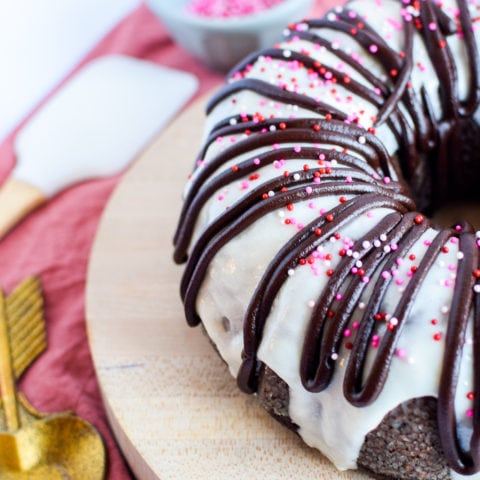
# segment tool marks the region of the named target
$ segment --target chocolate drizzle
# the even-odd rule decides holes
[[[320,392],[329,386],[336,369],[335,357],[342,348],[342,334],[349,325],[360,300],[368,289],[368,299],[347,359],[343,387],[346,400],[359,407],[372,404],[382,392],[402,331],[431,268],[448,241],[457,237],[463,258],[459,263],[446,336],[446,345],[438,398],[438,421],[443,449],[450,466],[462,475],[480,471],[480,298],[474,294],[475,277],[471,273],[480,268],[477,239],[470,225],[466,223],[450,228],[434,230],[430,221],[418,213],[403,178],[416,190],[419,169],[441,179],[435,200],[444,197],[452,163],[450,156],[459,143],[459,125],[472,124],[480,103],[480,65],[477,45],[466,0],[457,0],[458,18],[453,22],[435,1],[413,1],[403,19],[404,49],[398,53],[354,11],[347,8],[333,10],[325,19],[305,21],[303,29],[293,29],[283,46],[256,53],[237,66],[230,76],[230,82],[209,102],[208,114],[246,89],[285,106],[295,105],[310,113],[311,118],[263,118],[254,112],[229,117],[215,126],[198,158],[209,158],[195,174],[186,197],[175,237],[175,261],[187,261],[180,288],[188,323],[193,326],[201,321],[196,311],[196,300],[210,263],[222,247],[260,219],[286,206],[317,198],[343,196],[344,200],[293,234],[271,260],[257,286],[245,314],[243,359],[238,375],[238,384],[245,392],[256,392],[261,364],[257,357],[265,326],[277,294],[299,263],[344,227],[369,210],[386,209],[387,213],[354,244],[353,255],[341,258],[318,298],[307,326],[300,363],[300,378],[307,391]],[[272,61],[295,61],[302,69],[322,77],[326,72],[355,99],[370,103],[378,112],[373,130],[367,131],[340,109],[328,103],[250,76],[249,71],[262,57]],[[286,162],[305,161],[309,168],[288,172],[260,183],[219,215],[198,235],[188,254],[199,214],[213,195],[221,189],[280,160]],[[366,371],[372,339],[379,329],[375,316],[380,312],[393,278],[380,272],[390,271],[428,231],[436,233],[394,309],[392,328],[386,329]],[[473,431],[468,452],[461,447],[457,430],[454,406],[463,347],[468,324],[472,318],[474,323],[474,404]],[[415,56],[412,46],[421,39],[439,82],[440,113],[436,112],[426,87],[411,84]],[[350,55],[336,48],[321,32],[333,30],[349,36],[368,57],[375,44],[375,57],[382,75],[375,75]],[[284,48],[297,39],[325,49],[354,70],[363,81],[346,76],[339,70],[310,57],[307,52]],[[460,99],[457,64],[449,44],[450,37],[461,32],[466,60],[467,95]],[[374,131],[386,127],[397,143],[396,156],[392,158]],[[237,136],[241,139],[212,157],[209,153],[217,137]],[[349,273],[359,259],[369,283]],[[397,247],[395,251],[376,248],[373,243],[380,237]],[[335,297],[341,291],[341,301]]]

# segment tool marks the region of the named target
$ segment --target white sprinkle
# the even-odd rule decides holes
[[[272,132],[276,131],[276,127],[275,125],[271,125],[269,128],[270,131]]]
[[[368,249],[371,245],[371,243],[369,241],[365,240],[364,242],[363,240],[362,246],[363,248]]]
[[[281,211],[277,211],[279,212],[277,213],[280,218],[284,218],[285,216],[285,212]]]
[[[464,257],[464,253],[462,252],[458,252],[457,254],[457,258],[458,260],[462,260]]]
[[[358,142],[361,144],[365,144],[366,142],[366,138],[363,136],[359,136],[358,138]]]
[[[231,118],[229,122],[230,124],[231,125],[236,125],[238,123],[237,120],[238,119],[233,118],[232,119]]]
[[[301,178],[299,173],[295,173],[293,177],[295,181],[301,180],[299,179]]]
[[[355,263],[355,265],[357,268],[361,268],[363,266],[363,262],[359,260]],[[354,252],[357,253],[359,252]],[[356,256],[355,258],[357,258]]]
[[[391,251],[391,250],[390,246],[386,245],[385,247],[384,245],[383,251],[386,253],[390,253]]]
[[[331,355],[331,359],[335,361],[338,359],[338,354],[336,353],[332,353]]]
[[[315,302],[314,300],[310,300],[309,302],[308,300],[308,307],[313,308],[315,306]]]
[[[273,197],[275,194],[275,192],[271,190],[268,192],[268,196],[271,197]]]
[[[294,269],[289,269],[287,273],[289,277],[290,276],[293,276],[295,273]]]
[[[398,319],[395,317],[393,317],[391,318],[389,323],[394,326],[397,326],[398,324]]]
[[[352,257],[356,259],[357,258],[359,257],[359,252],[356,251],[352,253]]]
[[[287,58],[291,57],[292,53],[290,50],[285,50],[283,51],[283,55],[286,59]]]
[[[364,310],[366,306],[364,302],[360,302],[358,305],[358,307],[360,310]]]
[[[380,237],[379,237],[382,242],[386,241],[387,239],[387,238],[386,234],[381,234]]]
[[[374,246],[377,248],[378,248],[382,245],[381,244],[380,240],[375,240],[374,242]]]
[[[449,311],[449,307],[447,306],[443,306],[441,309],[441,313],[443,314],[447,314]]]
[[[473,289],[475,293],[480,293],[480,284],[475,284],[477,285],[474,285]]]
[[[337,17],[337,15],[336,15],[332,12],[331,12],[327,15],[327,19],[330,21],[335,21]]]

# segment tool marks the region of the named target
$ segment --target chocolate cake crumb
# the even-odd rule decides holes
[[[450,480],[450,471],[443,455],[439,438],[436,409],[437,401],[432,397],[423,397],[404,402],[386,415],[380,425],[373,431],[367,434],[358,459],[358,465],[373,474],[377,478],[386,480],[392,478],[400,480]]]
[[[259,387],[257,392],[261,405],[276,419],[284,425],[294,431],[298,430],[298,427],[290,418],[288,410],[289,400],[289,387],[276,373],[267,366],[263,365],[261,371],[259,378]]]

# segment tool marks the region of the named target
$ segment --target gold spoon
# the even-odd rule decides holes
[[[21,283],[7,299],[0,288],[0,479],[5,480],[103,480],[105,470],[105,449],[99,433],[88,423],[75,415],[68,413],[41,414],[33,408],[22,394],[16,391],[15,382],[26,369],[46,348],[45,322],[42,315],[43,305],[39,281],[32,277]]]

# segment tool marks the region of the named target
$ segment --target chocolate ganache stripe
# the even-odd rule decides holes
[[[390,285],[392,268],[396,265],[398,260],[402,258],[426,231],[431,224],[415,213],[406,214],[402,223],[401,236],[397,241],[398,247],[396,251],[390,254],[382,268],[382,272],[388,272],[384,275],[379,275],[374,284],[374,288],[361,318],[345,372],[344,383],[344,394],[347,400],[352,403],[356,402],[358,393],[362,391],[362,374],[371,341],[379,321],[384,320],[384,316],[380,312],[381,306]]]
[[[323,116],[330,115],[339,120],[346,120],[348,115],[329,104],[314,100],[310,97],[283,89],[261,80],[249,78],[234,81],[227,85],[213,96],[207,106],[207,115],[213,111],[217,104],[229,96],[245,90],[250,90],[258,94],[283,103],[287,105],[295,105]]]
[[[310,160],[324,164],[325,162],[330,163],[334,160],[342,165],[340,169],[334,169],[327,167],[310,168],[306,163],[304,169],[312,173],[307,177],[312,182],[316,179],[323,181],[329,181],[343,179],[345,182],[348,176],[353,181],[359,181],[373,184],[378,182],[371,174],[362,172],[367,164],[359,158],[344,153],[316,148],[306,147],[299,152],[291,148],[281,148],[272,152],[260,154],[253,159],[250,158],[236,164],[234,169],[225,170],[215,177],[204,183],[197,192],[196,196],[189,202],[185,202],[181,217],[175,248],[174,259],[179,263],[187,258],[187,250],[192,237],[196,221],[202,208],[212,195],[221,188],[242,177],[257,171],[262,167],[281,160],[286,162],[281,179],[268,185],[262,184],[261,188],[248,196],[240,205],[246,208],[253,202],[259,201],[265,193],[265,189],[272,190],[294,184],[289,179],[288,160]],[[400,194],[404,193],[401,185],[396,182],[389,182],[385,188],[396,191]],[[297,171],[297,174],[302,182],[307,179]],[[319,156],[324,156],[325,160],[318,161]],[[409,202],[413,208],[413,202]],[[236,209],[235,214],[240,213]],[[407,201],[407,196],[403,201]]]
[[[304,32],[298,32],[299,38],[307,38],[319,45],[326,46],[333,53],[355,69],[355,71],[370,81],[375,88],[379,89],[385,101],[377,116],[376,127],[380,126],[387,121],[408,161],[403,165],[405,177],[409,179],[417,166],[418,148],[422,151],[427,152],[432,148],[432,128],[424,112],[421,101],[417,94],[410,86],[409,80],[413,66],[412,60],[413,28],[411,23],[405,23],[405,49],[401,56],[389,47],[378,34],[363,21],[357,22],[357,16],[350,18],[347,12],[346,19],[344,14],[339,15],[353,25],[348,32],[343,27],[343,33],[348,33],[363,49],[366,55],[370,55],[369,48],[373,45],[383,44],[379,56],[377,51],[375,56],[381,60],[387,54],[387,60],[396,67],[389,69],[389,78],[393,80],[396,76],[395,89],[391,91],[390,86],[378,79],[373,79],[371,74],[357,62],[340,50],[333,50],[330,43],[317,34]],[[328,23],[322,22],[323,25],[329,28],[335,28],[336,22],[330,19]],[[358,28],[368,30],[369,36],[358,36]],[[404,113],[397,107],[401,99],[404,103],[406,108]],[[414,129],[405,117],[405,113],[409,114],[413,121]],[[311,21],[310,26],[315,25],[315,21]],[[331,12],[336,18],[338,13]]]
[[[340,18],[343,22],[336,20],[313,20],[309,22],[309,27],[320,28],[338,29],[352,38],[362,47],[366,55],[371,55],[369,49],[373,44],[379,49],[375,53],[375,57],[385,69],[390,82],[395,81],[392,92],[389,84],[382,83],[385,100],[383,108],[378,111],[376,125],[378,127],[387,122],[396,138],[404,157],[409,160],[402,165],[406,178],[410,179],[418,163],[417,158],[419,154],[418,150],[427,152],[431,149],[432,141],[432,130],[421,103],[421,99],[410,86],[410,78],[413,65],[412,61],[413,27],[411,23],[404,23],[405,35],[405,50],[400,54],[388,46],[385,42],[365,21],[361,20],[361,29],[358,25],[359,20],[357,15],[348,10],[343,10],[339,13],[332,10],[331,14],[336,18]],[[405,116],[407,112],[413,120],[414,129],[409,123]],[[402,99],[405,108],[405,114],[397,106]],[[355,64],[356,71],[360,73],[359,67]]]
[[[365,157],[369,165],[375,165],[379,161],[382,171],[378,172],[390,177],[394,181],[398,180],[397,174],[388,164],[386,152],[379,151],[374,141],[370,142],[370,137],[363,132],[364,143],[360,143],[357,137],[352,137],[352,133],[357,131],[347,127],[333,129],[321,128],[317,131],[305,128],[288,128],[274,132],[270,131],[249,137],[227,148],[215,157],[209,160],[208,164],[204,164],[200,172],[193,180],[185,200],[188,203],[198,190],[204,181],[226,162],[235,157],[253,150],[268,147],[272,148],[276,144],[289,143],[300,146],[304,143],[319,144],[323,143],[344,148],[350,149]],[[350,135],[344,132],[350,131]],[[205,154],[203,150],[201,157]]]
[[[409,214],[402,216],[396,212],[387,216],[363,237],[356,241],[356,246],[351,256],[344,256],[329,280],[328,284],[316,302],[306,334],[301,366],[307,389],[313,391],[323,391],[329,384],[334,372],[336,363],[334,359],[339,352],[341,342],[344,338],[344,332],[351,320],[350,315],[361,295],[371,280],[375,281],[374,276],[387,255],[386,251],[382,248],[375,247],[375,240],[384,235],[386,244],[399,242],[411,224]],[[342,295],[341,302],[337,309],[332,306],[337,294],[342,291],[342,286],[346,287]],[[363,262],[360,273],[352,274],[352,269],[359,261]]]
[[[296,61],[300,64],[302,68],[306,69],[310,72],[325,76],[327,73],[327,67],[307,55],[292,50],[288,50],[288,54],[284,49],[274,48],[263,50],[262,55],[271,59],[290,62]],[[328,73],[332,74],[337,84],[380,109],[383,105],[382,97],[373,90],[351,78],[333,67],[328,66]],[[248,74],[249,59],[247,58],[243,63],[239,65],[239,72],[245,69]],[[255,53],[255,58],[259,55]]]
[[[185,312],[188,323],[193,326],[200,322],[195,307],[196,297],[210,262],[221,247],[256,221],[270,212],[286,205],[322,196],[358,194],[359,201],[365,197],[365,201],[374,198],[373,205],[381,199],[386,205],[392,204],[402,210],[406,210],[402,201],[407,199],[400,195],[381,188],[377,185],[369,184],[347,184],[343,182],[332,182],[319,185],[313,184],[311,191],[307,192],[304,186],[295,188],[264,199],[229,223],[207,242],[207,238],[212,237],[212,232],[218,229],[217,224],[223,223],[223,216],[228,216],[229,211],[219,217],[202,235],[203,239],[199,239],[191,253],[184,271],[181,283],[181,295],[184,302]],[[351,203],[347,202],[340,207],[345,208]],[[333,211],[326,213],[327,218],[329,214],[334,215]],[[349,202],[357,201],[355,198]]]
[[[306,128],[295,128],[299,121],[292,122],[293,128],[287,127],[283,130],[265,132],[255,136],[251,136],[226,149],[202,167],[201,172],[193,179],[183,204],[179,223],[174,236],[174,243],[177,247],[174,256],[175,261],[179,263],[186,260],[185,248],[190,239],[182,238],[182,232],[185,228],[187,214],[195,198],[206,181],[215,171],[232,158],[255,149],[288,142],[298,144],[302,142],[317,144],[324,143],[353,151],[365,158],[365,170],[370,166],[376,169],[378,174],[382,174],[395,182],[392,186],[398,187],[398,175],[394,168],[389,165],[387,152],[375,136],[370,134],[359,128],[339,122],[330,121],[318,122],[307,122]],[[200,158],[204,157],[209,146],[219,135],[211,135],[207,141],[207,145],[200,154]],[[280,122],[276,125],[282,124],[289,125],[289,123]],[[197,216],[200,211],[196,210]],[[360,142],[361,137],[364,141]]]
[[[438,405],[438,420],[440,435],[446,458],[456,471],[466,475],[474,474],[480,467],[480,435],[478,417],[474,420],[474,427],[470,443],[470,448],[467,452],[461,447],[457,432],[457,425],[454,405],[465,337],[473,302],[473,286],[475,282],[472,266],[477,265],[479,258],[475,235],[470,225],[464,225],[465,229],[459,236],[459,250],[465,255],[459,265],[458,273],[448,323],[445,346],[445,358],[440,383]],[[474,363],[475,394],[479,394],[478,375],[479,365]]]
[[[378,208],[388,208],[404,214],[407,210],[404,205],[394,198],[388,197],[378,193],[372,193],[357,196],[326,215],[325,219],[322,218],[315,220],[305,227],[306,232],[300,232],[282,247],[270,263],[256,289],[246,313],[244,322],[244,344],[243,361],[237,379],[240,388],[246,392],[254,392],[258,381],[257,374],[259,370],[257,353],[262,337],[265,323],[278,291],[289,276],[289,270],[293,269],[299,265],[299,261],[306,258],[326,239],[366,211]]]
[[[396,307],[388,325],[392,325],[391,329],[387,328],[377,349],[374,360],[367,375],[365,375],[366,354],[359,359],[352,354],[349,360],[349,367],[351,362],[353,367],[351,373],[347,368],[345,376],[352,374],[354,389],[348,392],[348,399],[353,405],[364,406],[372,403],[378,397],[384,386],[399,337],[418,293],[425,278],[445,243],[451,236],[453,232],[448,229],[439,231],[428,248],[415,273],[410,280]],[[399,244],[401,249],[401,241]],[[349,376],[349,384],[351,380]]]

